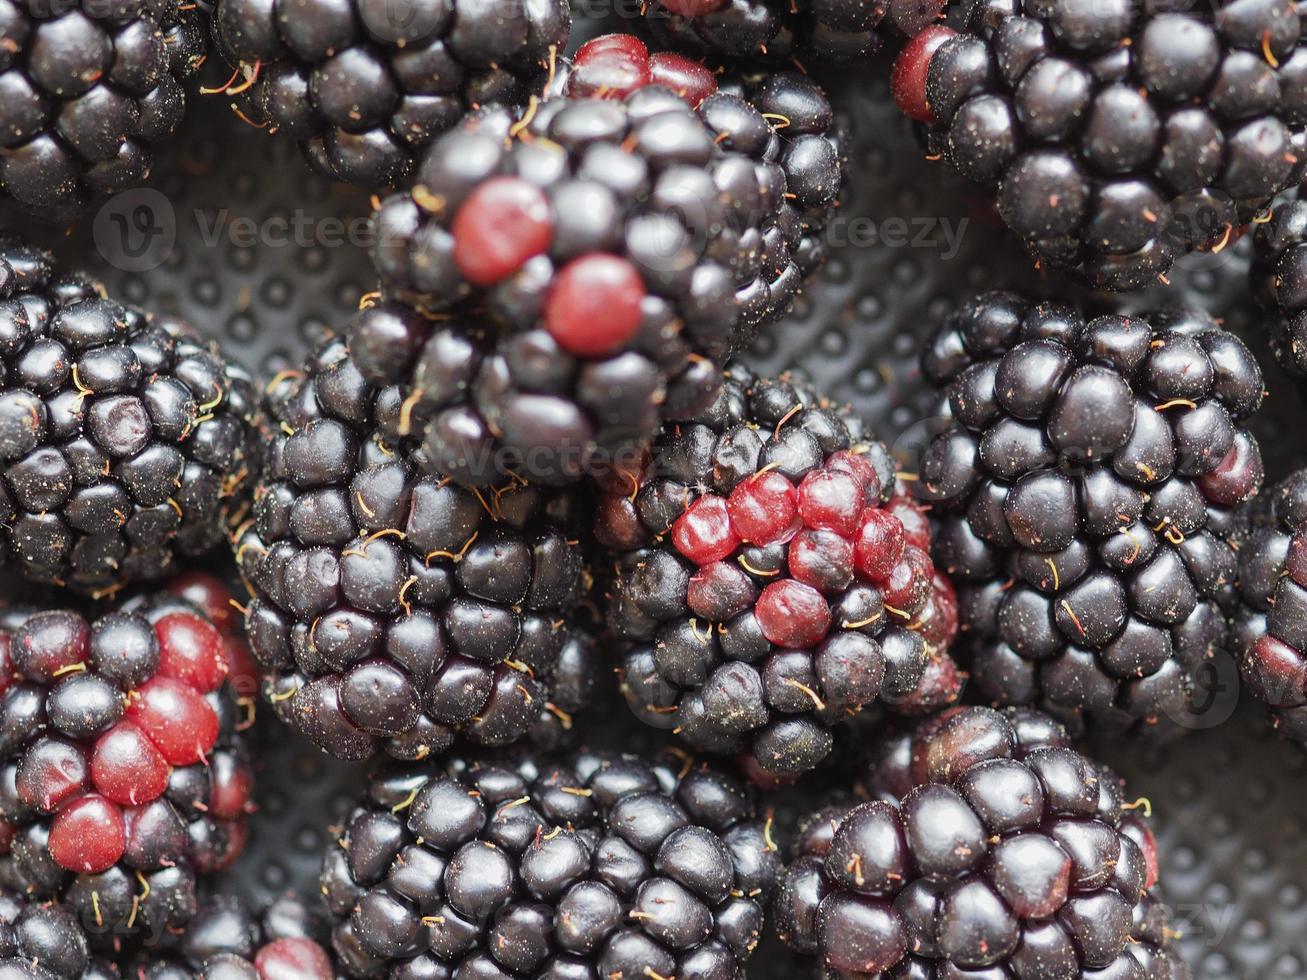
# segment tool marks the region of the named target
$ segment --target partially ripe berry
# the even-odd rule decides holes
[[[523,178],[503,176],[489,179],[476,188],[457,210],[452,226],[454,242],[453,257],[463,275],[476,285],[488,286],[507,278],[517,271],[531,258],[546,251],[552,239],[553,229],[549,204],[542,190]]]
[[[90,794],[75,800],[56,815],[49,833],[48,846],[51,856],[61,867],[81,873],[97,874],[113,866],[122,856],[125,849],[125,828],[123,815],[118,806],[101,796]]]
[[[645,290],[643,281],[633,264],[626,259],[602,253],[593,253],[573,259],[559,273],[545,304],[545,322],[550,335],[569,352],[582,356],[596,357],[611,353],[632,339],[640,328]]]
[[[906,43],[896,60],[891,74],[891,90],[894,101],[905,115],[914,120],[931,124],[936,121],[927,101],[926,85],[931,59],[942,44],[957,33],[944,25],[935,25],[925,29]]]

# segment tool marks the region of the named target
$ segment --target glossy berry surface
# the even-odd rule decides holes
[[[817,765],[833,747],[832,726],[875,703],[919,711],[928,664],[942,659],[958,628],[954,590],[928,559],[929,532],[916,505],[903,494],[885,447],[867,438],[859,421],[796,380],[759,378],[732,361],[723,395],[702,415],[666,428],[640,471],[607,479],[594,529],[599,542],[617,553],[608,616],[610,627],[626,644],[622,665],[623,690],[636,715],[653,726],[673,730],[697,748],[741,754],[746,765],[790,777]],[[932,694],[947,703],[958,695],[957,687]]]
[[[869,3],[864,0],[656,0],[641,8],[649,30],[668,46],[685,53],[775,63],[790,62],[814,67],[823,63],[859,61],[873,56],[886,43],[897,44],[931,24],[946,7],[942,0],[895,0],[883,3]]]
[[[475,743],[500,746],[524,739],[548,742],[562,738],[571,726],[571,713],[586,705],[597,668],[587,638],[574,619],[587,576],[578,535],[580,497],[519,482],[475,492],[423,471],[421,450],[407,433],[410,408],[396,386],[374,388],[365,380],[341,339],[327,339],[301,371],[282,375],[267,388],[268,453],[251,518],[236,539],[236,560],[253,593],[244,626],[275,711],[321,748],[341,758],[360,759],[381,751],[413,761],[446,750],[459,735]]]
[[[1258,320],[1265,331],[1276,360],[1282,368],[1298,378],[1307,377],[1307,202],[1296,199],[1276,205],[1267,221],[1257,224],[1253,238],[1253,257],[1250,270],[1252,293],[1266,315]]]
[[[154,147],[177,129],[185,110],[185,83],[206,58],[205,20],[199,8],[176,2],[107,5],[87,2],[34,4],[5,0],[0,7],[0,191],[42,222],[63,223],[83,212],[91,203],[142,183],[149,175]]]
[[[330,928],[319,902],[307,900],[292,892],[280,896],[256,914],[243,900],[227,892],[204,898],[191,922],[166,938],[159,948],[147,948],[120,958],[120,969],[125,976],[147,976],[157,980],[331,980],[336,974],[327,948]]]
[[[164,593],[136,598],[93,621],[67,610],[38,610],[12,604],[0,611],[0,651],[4,665],[0,707],[0,775],[10,789],[0,796],[0,812],[9,842],[3,860],[6,873],[39,897],[61,900],[96,936],[121,938],[183,925],[194,912],[196,877],[224,869],[243,849],[253,781],[238,734],[252,722],[252,701],[240,702],[226,683],[232,653],[242,642],[183,599]]]
[[[225,86],[214,86],[251,123],[296,140],[309,166],[325,177],[376,189],[409,184],[425,148],[475,110],[497,106],[524,107],[532,96],[544,96],[568,38],[571,16],[566,0],[486,4],[471,0],[378,4],[357,0],[307,6],[283,0],[218,0],[211,18],[216,51],[232,74]]]
[[[830,807],[811,816],[776,892],[775,925],[783,940],[797,951],[818,956],[828,970],[843,974],[919,977],[977,974],[1026,980],[1071,980],[1092,975],[1187,980],[1190,972],[1170,945],[1175,934],[1156,895],[1155,843],[1147,826],[1122,799],[1122,783],[1111,771],[1071,748],[1067,733],[1049,717],[1024,709],[1002,713],[982,707],[954,708],[924,720],[914,731],[887,739],[868,771],[864,788],[871,801]]]
[[[928,152],[993,194],[1002,220],[1020,237],[1040,267],[1071,270],[1097,288],[1127,291],[1165,282],[1173,263],[1194,250],[1222,252],[1277,193],[1300,182],[1307,160],[1307,53],[1296,3],[1279,0],[1245,0],[1200,10],[1112,2],[1100,9],[1072,0],[1036,4],[1000,0],[954,10],[953,25],[963,30],[939,45],[919,40],[905,49],[895,72],[895,98],[911,117],[925,120]]]
[[[374,214],[374,259],[387,300],[359,314],[347,332],[352,352],[369,381],[401,386],[412,428],[435,472],[474,486],[494,485],[514,473],[532,481],[564,485],[640,451],[663,419],[693,416],[717,396],[722,359],[750,340],[758,325],[780,315],[825,256],[824,234],[843,182],[843,155],[829,101],[818,85],[794,73],[720,86],[703,66],[661,59],[659,72],[674,88],[653,84],[653,55],[630,35],[605,35],[582,47],[572,73],[559,76],[565,96],[542,103],[517,123],[505,112],[482,114],[433,143],[418,169],[414,189],[385,199]]]
[[[1249,507],[1250,526],[1240,537],[1238,555],[1241,605],[1234,629],[1234,650],[1240,658],[1246,690],[1268,707],[1278,731],[1298,745],[1307,744],[1307,471],[1298,471],[1257,498]]]
[[[103,296],[103,287],[89,278],[59,270],[51,255],[10,238],[0,239],[0,559],[27,579],[105,597],[130,583],[165,578],[186,558],[201,556],[223,542],[229,522],[247,506],[255,465],[254,426],[255,402],[250,379],[181,321],[151,317]]]
[[[1262,485],[1262,463],[1255,439],[1239,424],[1262,403],[1262,372],[1243,343],[1203,313],[1175,310],[1141,317],[1101,316],[1087,321],[1069,307],[1030,303],[1010,293],[979,295],[947,318],[925,347],[922,371],[941,393],[942,427],[920,459],[920,488],[940,523],[934,546],[935,561],[957,581],[972,681],[982,696],[1004,704],[1038,704],[1079,731],[1089,723],[1109,731],[1174,735],[1189,722],[1195,678],[1226,641],[1226,617],[1233,607],[1236,557],[1228,538],[1238,523],[1238,507]]]
[[[335,923],[333,945],[341,971],[352,977],[474,974],[517,978],[656,973],[660,976],[740,976],[762,934],[766,906],[781,861],[766,824],[757,816],[750,791],[736,779],[688,758],[644,759],[586,752],[525,760],[448,758],[428,767],[386,767],[371,772],[364,797],[348,816],[341,839],[325,853],[319,882]]]

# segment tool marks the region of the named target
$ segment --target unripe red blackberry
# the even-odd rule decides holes
[[[866,788],[872,801],[821,811],[804,828],[780,884],[775,905],[776,928],[795,950],[817,956],[828,976],[928,977],[976,975],[1034,980],[1072,980],[1092,976],[1187,980],[1189,971],[1175,950],[1165,908],[1157,901],[1157,846],[1146,824],[1122,798],[1122,782],[1106,768],[1070,747],[1068,734],[1048,716],[1025,709],[1000,713],[984,707],[953,708],[922,723],[914,732],[888,739],[869,771]]]
[[[615,554],[607,621],[626,645],[622,662],[623,689],[631,706],[645,723],[675,731],[696,748],[742,754],[746,765],[789,777],[816,766],[833,746],[832,726],[874,703],[916,705],[930,661],[944,653],[956,633],[957,609],[952,587],[930,562],[930,528],[924,513],[901,491],[886,448],[868,438],[859,421],[793,378],[757,378],[743,365],[732,361],[722,395],[705,413],[663,429],[644,468],[608,479],[598,509],[595,536]]]
[[[947,38],[938,31],[924,33],[906,46],[896,72],[895,97],[905,112],[924,122],[929,153],[995,194],[999,213],[1042,267],[1072,270],[1098,288],[1129,291],[1164,281],[1175,260],[1194,250],[1221,251],[1280,192],[1299,181],[1307,164],[1307,51],[1297,0],[1229,0],[1206,8],[1112,0],[1105,3],[1059,0],[1035,4],[998,0],[957,6],[951,19],[962,32]]]
[[[265,693],[280,716],[330,754],[356,760],[383,750],[401,759],[418,760],[447,749],[458,735],[476,744],[501,746],[523,739],[557,742],[571,729],[571,713],[586,705],[598,668],[589,640],[574,618],[588,578],[579,537],[581,499],[577,493],[515,482],[475,491],[423,471],[420,448],[401,434],[410,406],[396,386],[375,388],[366,381],[342,340],[330,337],[299,370],[284,372],[268,385],[266,457],[251,518],[235,537],[237,562],[253,593],[245,623],[250,646],[266,679]]]
[[[246,508],[255,470],[255,397],[248,376],[188,326],[170,318],[153,318],[108,298],[99,282],[58,269],[52,256],[10,237],[0,237],[0,560],[29,579],[104,596],[135,582],[161,579],[173,573],[183,559],[202,556],[224,540],[229,522]]]
[[[433,765],[380,768],[369,776],[365,794],[324,856],[320,884],[335,923],[333,946],[342,972],[355,978],[471,976],[549,980],[586,977],[740,978],[764,930],[766,908],[781,859],[747,785],[681,753],[653,760],[584,751],[561,756],[449,757]]]
[[[643,447],[662,419],[692,416],[717,397],[722,359],[747,341],[758,324],[781,313],[824,254],[820,236],[843,180],[843,160],[829,102],[818,86],[798,76],[781,76],[757,90],[757,107],[726,91],[707,94],[694,109],[670,89],[652,83],[652,59],[636,39],[617,35],[580,51],[574,81],[582,92],[631,89],[622,99],[567,97],[541,103],[514,125],[505,114],[486,114],[432,144],[411,192],[386,199],[374,215],[376,264],[385,294],[439,313],[423,317],[391,301],[362,312],[348,331],[351,348],[367,378],[382,384],[399,383],[412,402],[404,424],[421,441],[435,471],[470,484],[487,485],[515,472],[535,482],[566,483]],[[608,77],[621,72],[634,45],[635,78],[628,84]],[[705,91],[697,82],[677,86],[688,100]],[[623,64],[605,68],[618,44]],[[784,131],[768,120],[786,111]]]
[[[244,848],[253,777],[242,748],[240,733],[253,722],[253,700],[237,698],[226,682],[240,639],[216,627],[199,608],[169,593],[139,597],[91,621],[75,611],[10,605],[0,612],[0,784],[0,811],[5,837],[4,876],[35,895],[62,900],[99,947],[158,937],[167,929],[183,926],[196,912],[196,878],[226,868]]]

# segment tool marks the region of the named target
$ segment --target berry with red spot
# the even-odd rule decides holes
[[[243,645],[224,618],[225,632],[177,593],[202,587],[211,604],[225,606],[230,595],[214,581],[192,581],[169,593],[136,598],[93,621],[69,610],[36,611],[16,605],[0,608],[0,648],[8,652],[13,677],[0,698],[0,778],[14,789],[0,796],[0,814],[10,839],[2,860],[7,874],[41,897],[61,900],[100,936],[133,936],[183,925],[193,912],[197,876],[227,866],[243,847],[252,782],[238,736],[249,720],[226,684],[231,650]]]
[[[935,562],[956,581],[964,641],[958,654],[980,696],[1000,704],[1036,704],[1079,733],[1090,726],[1109,733],[1176,736],[1193,727],[1192,712],[1206,710],[1207,693],[1199,690],[1212,651],[1227,648],[1229,614],[1234,613],[1237,555],[1229,536],[1241,521],[1237,505],[1257,491],[1263,476],[1257,442],[1242,426],[1264,398],[1262,372],[1245,344],[1203,312],[1175,309],[1137,316],[1107,315],[1087,319],[1069,306],[1031,302],[1013,294],[988,292],[969,301],[944,321],[925,347],[922,372],[938,390],[948,420],[922,453],[916,493],[933,508]],[[917,530],[919,517],[902,504],[898,509]]]
[[[647,47],[641,40],[630,34],[609,34],[592,39],[579,48],[572,62],[572,70],[568,82],[568,95],[582,97],[624,98],[653,81],[650,55]]]
[[[607,619],[623,642],[622,688],[634,712],[652,726],[674,729],[697,748],[733,754],[763,782],[791,777],[817,765],[833,746],[832,728],[868,706],[900,704],[912,714],[957,698],[962,679],[945,652],[957,632],[956,598],[919,544],[928,530],[919,509],[904,500],[886,449],[868,438],[854,415],[832,408],[806,386],[788,379],[758,379],[742,365],[731,363],[724,392],[712,409],[665,429],[639,473],[606,482],[595,528],[598,539],[619,554]]]
[[[718,80],[712,71],[699,62],[673,51],[655,52],[649,58],[652,83],[666,88],[674,92],[693,107],[698,107],[703,100],[718,90]]]
[[[913,120],[929,123],[936,121],[929,105],[927,90],[927,80],[931,59],[940,46],[958,32],[944,25],[934,25],[924,30],[905,44],[895,61],[891,77],[891,91],[895,102],[903,113]]]
[[[1240,657],[1245,689],[1268,708],[1278,732],[1299,746],[1307,746],[1307,470],[1299,470],[1254,500],[1249,507],[1250,526],[1239,535],[1239,561],[1238,584],[1241,602],[1234,628],[1234,652]]]
[[[1124,784],[1110,769],[1073,749],[1069,734],[1051,718],[1036,711],[962,707],[931,715],[909,731],[879,737],[876,754],[857,789],[866,802],[828,805],[806,820],[776,894],[774,920],[781,939],[797,952],[817,958],[827,973],[905,977],[970,976],[1069,979],[1097,976],[1189,980],[1157,889],[1157,845],[1150,830],[1123,796]]]
[[[760,325],[781,316],[826,255],[826,230],[844,181],[844,154],[830,102],[818,84],[795,72],[723,82],[689,59],[649,53],[643,41],[621,34],[598,37],[581,48],[575,65],[559,69],[565,95],[544,101],[518,121],[506,112],[483,113],[435,142],[426,155],[413,190],[385,198],[374,215],[374,263],[381,278],[383,301],[359,313],[347,332],[351,353],[371,384],[399,386],[405,429],[421,443],[426,471],[473,485],[502,485],[510,473],[538,483],[565,484],[637,457],[664,421],[696,415],[717,397],[722,360],[748,343]]]
[[[480,286],[488,286],[507,278],[520,269],[529,259],[546,251],[553,235],[549,201],[538,187],[522,178],[505,176],[488,180],[471,193],[458,209],[451,228],[454,241],[453,258],[461,273],[471,282]]]
[[[1173,265],[1192,251],[1220,253],[1240,237],[1279,193],[1301,183],[1307,163],[1307,45],[1294,2],[1251,0],[1204,7],[1127,2],[1081,4],[1077,0],[995,1],[950,5],[949,19],[957,34],[938,28],[907,46],[893,72],[894,99],[922,127],[927,153],[977,185],[1041,269],[1065,269],[1099,290],[1132,291],[1166,282]],[[1290,246],[1297,232],[1291,219],[1258,235],[1274,248]],[[1295,303],[1294,258],[1283,262],[1284,297]],[[1278,345],[1293,345],[1293,328],[1271,327]]]
[[[635,266],[627,259],[602,253],[592,253],[575,258],[562,267],[545,303],[544,322],[550,334],[564,350],[579,356],[598,357],[611,354],[625,347],[639,331],[643,317],[643,303],[646,297],[645,284]]]
[[[318,902],[309,902],[296,893],[283,894],[256,914],[244,901],[226,892],[206,898],[187,927],[168,937],[165,949],[145,949],[125,959],[123,975],[217,980],[223,978],[246,980],[332,980],[336,975],[328,950],[329,927]]]

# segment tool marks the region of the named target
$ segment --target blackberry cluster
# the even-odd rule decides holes
[[[1164,279],[1176,258],[1196,249],[1219,250],[1280,191],[1299,181],[1307,164],[1307,54],[1296,0],[1233,0],[1189,13],[1166,3],[1157,10],[1133,0],[1026,2],[1001,0],[960,6],[962,34],[943,27],[924,32],[906,47],[895,70],[895,97],[906,113],[928,124],[928,147],[966,177],[996,192],[999,213],[1044,267],[1076,270],[1096,287],[1130,291]]]
[[[923,723],[915,732],[891,738],[869,772],[870,802],[818,813],[801,836],[779,886],[775,914],[781,938],[798,951],[819,956],[831,974],[916,978],[972,975],[1030,980],[1073,980],[1091,976],[1184,980],[1190,973],[1172,946],[1166,911],[1153,894],[1158,876],[1156,845],[1150,830],[1122,800],[1122,782],[1109,770],[1071,748],[1065,731],[1048,717],[1028,709],[1004,714],[985,707],[954,708]]]
[[[66,908],[56,903],[40,902],[22,894],[18,889],[0,885],[0,970],[8,977],[36,980],[118,980],[119,973],[111,962],[93,956],[88,937],[74,915]]]
[[[373,253],[385,290],[398,300],[414,300],[443,314],[434,320],[386,303],[363,312],[350,329],[350,345],[368,377],[383,383],[402,381],[413,395],[412,424],[436,470],[468,483],[486,484],[518,471],[534,481],[568,482],[649,441],[662,418],[690,416],[708,406],[719,390],[721,359],[748,339],[754,326],[785,309],[822,254],[817,235],[842,182],[842,153],[830,134],[832,109],[818,87],[790,76],[766,91],[789,112],[784,142],[761,110],[727,93],[706,94],[695,112],[673,91],[642,79],[624,99],[561,98],[543,103],[511,128],[503,115],[484,117],[436,142],[423,161],[413,191],[387,199],[373,217],[378,243]]]
[[[83,276],[58,271],[50,255],[9,238],[0,241],[0,556],[30,579],[103,595],[132,582],[167,577],[183,558],[201,555],[223,540],[227,525],[246,505],[252,475],[255,401],[249,379],[182,322],[150,317],[105,297],[103,286]]]
[[[1276,361],[1289,373],[1301,377],[1307,376],[1307,246],[1307,201],[1297,199],[1276,205],[1268,220],[1256,226],[1250,275],[1253,295],[1266,315],[1264,322]]]
[[[227,684],[239,640],[217,628],[197,607],[174,593],[138,597],[92,622],[73,610],[0,609],[0,837],[3,843],[0,882],[35,895],[62,901],[97,944],[114,949],[132,939],[156,940],[168,930],[185,924],[196,912],[196,878],[226,868],[244,848],[252,780],[239,735],[251,723],[252,702],[238,703]]]
[[[377,188],[406,183],[428,144],[480,106],[524,106],[533,93],[542,94],[570,33],[570,9],[567,0],[403,0],[397,4],[366,0],[217,0],[212,25],[217,50],[235,72],[223,92],[236,97],[235,108],[254,124],[295,138],[311,168],[331,179]]]
[[[1242,658],[1242,672],[1248,691],[1270,708],[1275,724],[1284,735],[1300,746],[1307,746],[1307,470],[1300,470],[1272,489],[1259,496],[1250,507],[1251,524],[1239,547],[1239,588],[1243,602],[1235,628],[1235,650]]]
[[[938,17],[945,0],[892,0],[888,3],[865,0],[653,0],[642,7],[648,29],[670,47],[697,55],[713,55],[736,59],[806,62],[814,67],[823,62],[868,59],[889,39],[914,35]]]
[[[591,977],[738,978],[761,936],[766,908],[781,861],[746,787],[734,778],[683,757],[648,762],[633,756],[602,756],[585,752],[533,761],[447,759],[435,767],[382,769],[372,774],[364,797],[349,817],[343,837],[324,857],[320,884],[336,924],[332,944],[346,976],[364,978],[492,977],[555,980]]]
[[[267,679],[265,689],[278,714],[332,755],[357,760],[383,750],[409,761],[446,749],[458,733],[482,745],[502,745],[526,737],[538,742],[556,742],[571,725],[570,713],[585,705],[597,672],[593,651],[571,616],[588,579],[577,537],[579,497],[520,483],[485,491],[465,489],[442,477],[420,473],[421,455],[399,434],[410,407],[396,386],[375,389],[366,382],[341,339],[330,338],[310,357],[303,372],[285,372],[268,386],[266,460],[251,519],[236,535],[236,560],[253,594],[245,624],[252,650]]]
[[[42,3],[0,0],[0,190],[43,220],[55,222],[72,218],[94,198],[118,192],[145,180],[151,166],[152,145],[174,132],[186,108],[182,82],[196,71],[206,55],[204,15],[198,6],[177,0],[106,4],[95,0],[77,0]]]
[[[698,749],[741,754],[746,765],[783,778],[815,767],[833,747],[832,726],[876,702],[913,701],[933,659],[941,657],[957,631],[957,604],[951,585],[936,571],[929,558],[930,528],[923,511],[897,489],[895,468],[883,445],[868,440],[858,419],[827,404],[810,387],[787,377],[760,380],[732,361],[722,395],[705,413],[664,429],[642,471],[610,482],[599,503],[595,531],[599,542],[616,552],[607,622],[626,646],[622,659],[623,690],[634,712],[649,725],[674,730]]]
[[[1189,694],[1203,663],[1224,650],[1237,561],[1227,538],[1237,524],[1237,506],[1259,490],[1263,473],[1257,443],[1238,423],[1258,407],[1263,395],[1261,371],[1245,345],[1201,312],[1173,311],[1143,318],[1113,315],[1085,321],[1073,310],[1000,292],[981,295],[944,321],[923,354],[923,372],[944,397],[945,427],[931,439],[921,461],[921,487],[937,508],[936,561],[958,582],[962,627],[970,636],[971,676],[981,693],[1001,703],[1038,704],[1079,730],[1091,722],[1109,731],[1171,731],[1189,716]]]
[[[256,916],[242,900],[222,893],[206,900],[191,923],[175,937],[170,937],[171,946],[167,954],[137,958],[124,972],[141,980],[333,980],[335,973],[331,959],[323,945],[328,939],[322,917],[294,893],[280,897]]]

